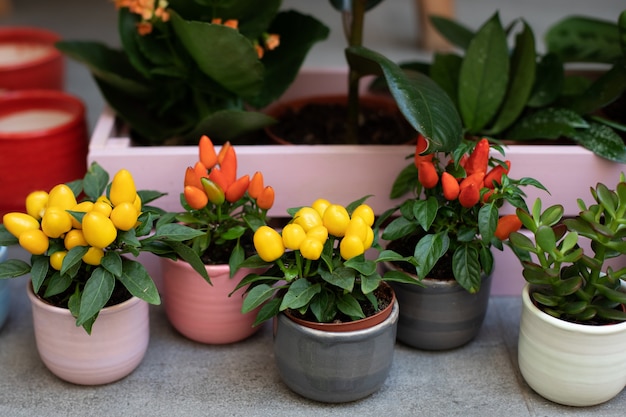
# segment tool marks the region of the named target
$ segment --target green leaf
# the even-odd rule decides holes
[[[174,223],[169,224],[165,224],[158,227],[155,231],[154,238],[162,238],[168,241],[176,241],[180,242],[190,240],[196,237],[200,236],[205,233],[201,231],[181,224]]]
[[[379,273],[376,272],[369,275],[363,275],[361,278],[361,290],[363,294],[369,294],[378,288],[382,279]]]
[[[317,321],[321,323],[331,322],[337,313],[335,298],[335,294],[331,291],[322,291],[315,295],[311,301],[309,307],[311,311],[314,315]]]
[[[400,172],[394,181],[390,195],[390,199],[396,199],[401,197],[414,188],[418,178],[418,172],[416,167],[414,163],[410,163]]]
[[[176,253],[179,258],[186,262],[197,272],[210,284],[212,285],[210,278],[208,275],[205,265],[202,261],[199,255],[191,248],[184,243],[176,242],[168,242],[168,246],[170,246]]]
[[[256,318],[252,326],[256,326],[270,319],[275,316],[280,312],[279,308],[282,300],[279,298],[275,298],[270,300],[263,304],[261,308],[257,314]]]
[[[60,271],[62,275],[68,274],[70,270],[71,270],[82,264],[82,257],[86,254],[88,250],[88,246],[76,246],[69,251],[63,260],[61,271]]]
[[[572,138],[578,134],[576,129],[589,127],[588,122],[582,117],[572,110],[561,108],[546,108],[534,112],[527,116],[523,117],[514,124],[505,134],[508,139],[517,140],[557,139],[563,137],[568,137]]]
[[[320,275],[324,281],[350,292],[353,290],[355,281],[356,275],[355,271],[350,268],[343,267],[339,267],[330,272],[323,269],[319,270]]]
[[[436,198],[431,196],[424,200],[419,200],[415,201],[413,208],[413,213],[415,218],[423,230],[429,230],[432,224],[436,218],[438,212],[439,204]]]
[[[247,313],[255,309],[264,303],[271,298],[272,298],[276,290],[275,288],[270,286],[266,284],[259,284],[251,289],[247,294],[243,302],[242,309],[242,313]]]
[[[531,93],[535,79],[536,62],[535,64],[536,55],[534,35],[531,28],[524,21],[523,30],[516,38],[516,42],[511,61],[511,66],[509,79],[511,80],[508,86],[505,97],[496,119],[489,130],[490,134],[496,134],[501,132],[511,125],[519,116],[526,105]]]
[[[44,297],[50,297],[59,294],[63,292],[69,288],[73,281],[71,276],[67,274],[61,274],[56,270],[50,278],[44,292]]]
[[[485,242],[489,242],[494,235],[497,226],[499,215],[498,208],[493,204],[486,204],[481,207],[478,214],[478,222],[479,232],[482,238]]]
[[[32,256],[31,269],[30,273],[31,275],[31,280],[33,287],[35,293],[38,293],[47,275],[49,268],[49,258],[44,255]]]
[[[564,62],[602,62],[609,63],[622,54],[619,41],[619,32],[615,23],[591,17],[571,16],[565,18],[548,28],[545,37],[546,46],[548,51],[557,54]]]
[[[193,131],[188,135],[198,137],[202,134],[207,134],[218,143],[233,140],[239,136],[249,132],[259,130],[276,122],[275,119],[263,113],[251,111],[247,111],[235,109],[224,109],[212,113],[208,115],[201,120],[194,126]]]
[[[186,21],[174,12],[171,12],[171,21],[174,30],[183,46],[194,60],[202,72],[230,91],[245,98],[256,96],[260,91],[263,82],[264,68],[251,42],[237,30],[226,26],[197,21]],[[223,53],[228,50],[228,54]]]
[[[626,163],[626,147],[622,138],[616,132],[606,125],[591,122],[588,129],[581,130],[577,130],[572,137],[576,143],[593,152],[597,155],[609,160],[621,163]]]
[[[452,262],[454,276],[456,281],[466,290],[470,293],[473,294],[479,291],[482,279],[479,258],[479,254],[475,247],[469,244],[460,245],[454,252]]]
[[[307,280],[303,278],[293,281],[283,298],[280,307],[280,311],[284,311],[286,309],[298,309],[307,305],[315,295],[321,291],[321,287],[320,283],[312,284]]]
[[[428,234],[421,238],[415,247],[414,256],[417,262],[416,273],[419,278],[426,278],[433,267],[436,263],[448,250],[450,240],[448,236],[444,231],[436,234]]]
[[[31,266],[27,263],[21,260],[17,259],[10,259],[0,263],[0,279],[14,278],[25,275],[31,271]]]
[[[462,57],[454,54],[448,54],[436,53],[434,56],[433,62],[430,68],[429,74],[432,80],[440,86],[448,95],[455,105],[458,107],[458,96],[460,69],[462,64]]]
[[[458,47],[464,50],[468,49],[470,42],[474,35],[474,32],[468,28],[455,21],[442,16],[431,15],[429,18],[435,29],[447,40],[453,45]]]
[[[382,239],[387,240],[396,240],[400,238],[408,235],[417,230],[417,225],[403,217],[398,217],[386,226],[382,234]]]
[[[460,72],[459,91],[458,101],[461,115],[466,129],[472,133],[479,132],[496,114],[505,95],[509,78],[509,54],[505,35],[497,12],[479,30],[471,42],[463,60]]]
[[[535,81],[531,95],[528,100],[527,106],[532,107],[544,107],[549,105],[557,99],[562,90],[565,81],[563,62],[554,54],[547,54],[542,56],[537,66],[535,73]]]
[[[151,304],[157,305],[160,304],[160,297],[157,289],[155,285],[144,266],[139,262],[125,258],[123,258],[123,273],[118,279],[128,290],[133,295]]]
[[[626,90],[626,58],[622,58],[609,70],[605,72],[586,89],[583,93],[573,97],[566,97],[563,105],[579,114],[589,114],[594,112],[611,103],[620,97]]]
[[[538,246],[542,248],[543,251],[548,252],[552,252],[556,250],[556,237],[554,231],[551,227],[540,225],[537,230],[535,234],[536,241]]]
[[[0,246],[13,246],[18,244],[19,243],[17,238],[10,233],[3,224],[0,224]]]
[[[77,326],[83,325],[86,321],[98,313],[104,307],[111,297],[115,284],[115,277],[109,272],[101,267],[95,269],[86,283],[82,293],[78,319],[77,320]]]
[[[344,314],[354,319],[364,318],[365,316],[360,305],[356,299],[352,294],[348,293],[342,295],[338,297],[337,302],[337,308]]]
[[[423,286],[418,278],[405,273],[398,270],[392,270],[390,271],[386,271],[383,276],[383,280],[389,282],[395,282],[407,284],[414,284],[418,285]]]
[[[424,74],[412,72],[408,74],[398,65],[376,52],[363,47],[351,47],[346,50],[346,56],[351,69],[358,71],[360,76],[369,75],[384,75],[390,91],[403,115],[410,124],[429,141],[429,148],[433,151],[450,151],[458,145],[462,138],[462,123],[454,104],[445,92],[433,81]]]
[[[99,197],[103,195],[109,181],[109,173],[101,167],[97,162],[93,162],[89,167],[84,177],[83,184],[83,191],[88,197],[94,201]]]

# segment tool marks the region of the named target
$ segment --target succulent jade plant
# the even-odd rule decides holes
[[[536,199],[531,212],[518,208],[517,214],[524,227],[533,235],[534,240],[519,232],[512,233],[507,243],[519,258],[523,266],[523,276],[531,286],[531,298],[544,312],[561,319],[580,323],[626,321],[626,293],[620,289],[626,276],[626,267],[612,267],[606,261],[626,254],[626,183],[623,173],[614,191],[601,183],[589,189],[595,202],[588,207],[581,198],[578,202],[581,211],[576,217],[563,219],[564,208],[560,205],[554,205],[542,211],[541,200]]]
[[[626,126],[623,110],[614,111],[618,117],[608,117],[607,108],[623,97],[626,90],[626,10],[615,23],[584,17],[568,17],[550,27],[546,35],[547,53],[539,54],[532,28],[522,18],[505,27],[496,11],[476,32],[448,18],[432,16],[431,19],[436,29],[461,52],[436,52],[431,62],[404,62],[399,65],[407,71],[427,75],[450,96],[460,115],[466,135],[513,141],[554,140],[565,138],[583,146],[600,156],[613,161],[626,162],[626,149],[623,138]],[[567,64],[592,63],[609,70],[598,72],[599,76],[596,80],[570,69]]]

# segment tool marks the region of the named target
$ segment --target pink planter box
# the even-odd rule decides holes
[[[269,214],[276,217],[286,216],[286,208],[310,204],[319,196],[334,202],[346,204],[365,195],[372,195],[368,202],[378,214],[402,201],[389,199],[388,195],[396,176],[409,162],[405,158],[415,150],[412,146],[299,145],[295,146],[271,145],[237,146],[239,174],[262,171],[268,184],[276,189],[276,202]],[[557,203],[564,204],[568,216],[578,213],[577,198],[590,201],[589,188],[599,181],[611,186],[617,183],[621,171],[626,170],[623,165],[609,162],[578,146],[538,145],[517,145],[507,147],[505,158],[511,160],[513,177],[532,177],[543,183],[552,194],[526,187],[529,207],[538,196],[544,201],[544,207]],[[194,164],[198,157],[196,147],[131,147],[129,139],[116,126],[114,114],[108,108],[102,115],[93,132],[88,159],[89,163],[96,161],[111,173],[123,168],[131,170],[139,188],[160,190],[169,194],[158,202],[162,208],[173,211],[180,210],[179,197],[182,187],[185,168]],[[282,99],[304,96],[310,94],[325,94],[345,91],[346,74],[344,69],[327,70],[305,69]],[[507,247],[504,252],[495,251],[497,274],[504,273],[512,277],[494,278],[492,293],[496,294],[519,295],[523,284],[518,261],[512,255]],[[511,207],[504,212],[514,212]]]

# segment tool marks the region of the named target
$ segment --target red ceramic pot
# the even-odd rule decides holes
[[[64,63],[62,54],[53,46],[60,38],[56,33],[40,29],[25,27],[5,27],[0,29],[0,90],[45,89],[63,90],[64,84]]]
[[[57,184],[72,181],[83,177],[86,171],[88,144],[88,136],[84,105],[81,100],[60,91],[47,90],[25,90],[6,93],[0,96],[0,216],[8,212],[25,210],[25,198],[31,191],[40,190],[48,191]]]

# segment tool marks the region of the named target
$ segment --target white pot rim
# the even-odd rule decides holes
[[[626,328],[626,321],[621,323],[602,325],[588,325],[570,322],[556,318],[544,312],[533,303],[530,297],[530,289],[531,285],[527,283],[524,287],[522,293],[522,303],[526,309],[539,319],[551,325],[561,329],[579,332],[583,332],[589,334],[606,335],[623,332]],[[626,285],[622,280],[622,287],[626,287]]]

